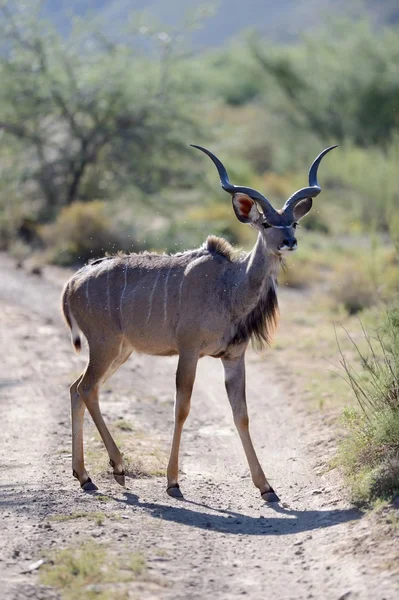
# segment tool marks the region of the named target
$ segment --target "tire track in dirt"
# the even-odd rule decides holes
[[[68,384],[82,368],[85,360],[72,353],[67,332],[59,316],[59,295],[63,273],[50,270],[41,280],[14,270],[10,259],[0,256],[1,337],[3,360],[0,412],[2,427],[0,478],[1,541],[0,577],[6,600],[58,597],[55,592],[37,584],[37,574],[21,574],[27,564],[40,557],[40,550],[74,544],[93,537],[116,548],[124,546],[142,551],[147,559],[152,580],[131,588],[143,598],[238,598],[244,595],[255,600],[271,595],[282,600],[313,598],[331,599],[396,598],[397,575],[378,566],[387,546],[373,547],[373,567],[366,552],[355,553],[356,541],[367,539],[369,524],[341,496],[341,490],[333,474],[317,475],[315,467],[320,461],[320,443],[329,436],[320,428],[320,416],[308,413],[288,387],[289,375],[278,373],[270,356],[249,355],[247,373],[248,401],[253,437],[261,462],[284,504],[274,507],[264,505],[253,488],[225,393],[220,362],[213,359],[200,360],[191,411],[182,440],[181,484],[186,500],[181,502],[166,497],[164,478],[129,480],[125,491],[106,478],[99,478],[100,491],[112,497],[105,510],[120,517],[100,528],[87,521],[50,522],[49,515],[67,515],[76,510],[98,510],[99,499],[79,491],[70,473],[70,459],[59,452],[70,446]],[[127,416],[162,442],[171,438],[175,359],[135,356],[114,376],[109,393],[103,394],[102,407],[109,421]],[[86,422],[86,437],[92,435],[93,426]],[[151,396],[152,401],[138,401]]]

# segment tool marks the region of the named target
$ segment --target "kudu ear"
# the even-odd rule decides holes
[[[303,217],[309,212],[312,207],[313,202],[312,198],[306,198],[297,204],[294,209],[294,219],[297,221],[301,219]]]
[[[257,223],[261,216],[261,214],[258,209],[254,200],[249,196],[242,193],[238,193],[233,196],[232,201],[234,210],[237,217],[241,222],[249,224],[253,224]]]

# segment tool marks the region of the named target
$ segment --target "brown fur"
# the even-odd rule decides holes
[[[195,254],[199,257],[207,252],[214,254],[218,254],[226,258],[230,261],[233,261],[236,254],[230,243],[224,239],[213,235],[209,235],[205,243],[200,248],[183,252],[179,252],[174,254],[167,254],[161,255],[155,252],[145,251],[138,253],[138,256],[149,260],[154,259],[158,260],[164,257],[178,257],[190,254],[193,258]],[[119,259],[123,260],[127,258],[137,256],[136,253],[131,254],[120,251],[113,255],[108,254],[104,257],[89,260],[87,264],[95,266],[109,259]]]
[[[256,347],[260,349],[269,343],[277,325],[279,314],[279,310],[277,297],[273,283],[266,290],[253,310],[239,322],[234,336],[229,344],[234,345],[248,342],[251,338]]]
[[[68,302],[68,295],[69,291],[68,288],[68,283],[67,283],[63,291],[61,300],[62,310],[63,315],[67,325],[68,325],[69,329],[72,329],[72,326],[70,314]]]
[[[277,320],[278,309],[274,283],[280,263],[278,249],[283,232],[264,230],[257,215],[250,213],[259,230],[258,239],[251,253],[235,253],[228,242],[211,235],[201,248],[171,255],[147,253],[120,254],[95,260],[78,271],[65,286],[62,304],[66,322],[70,328],[75,349],[79,352],[82,333],[89,345],[89,359],[87,367],[71,386],[72,442],[72,468],[84,489],[95,489],[85,468],[83,450],[83,427],[84,407],[88,408],[107,449],[115,478],[120,484],[124,482],[122,457],[101,415],[99,404],[99,388],[129,357],[133,351],[160,356],[179,355],[176,383],[175,424],[171,451],[167,471],[168,493],[175,496],[178,492],[178,460],[181,432],[189,411],[191,394],[198,360],[203,356],[221,357],[225,373],[225,383],[235,422],[244,446],[254,483],[263,495],[275,497],[261,467],[249,436],[245,397],[245,375],[244,354],[250,338],[261,346],[268,343]]]
[[[225,239],[212,235],[208,237],[204,246],[210,253],[214,253],[222,255],[230,261],[233,261],[235,253],[233,247]]]
[[[64,316],[66,322],[72,334],[73,327],[72,318],[68,302],[68,297],[70,292],[69,287],[69,281],[64,288],[62,295],[62,312]],[[76,353],[80,353],[82,346],[80,335],[75,331],[73,335],[72,342]]]

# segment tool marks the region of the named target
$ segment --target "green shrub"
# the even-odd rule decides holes
[[[386,243],[386,238],[372,235],[370,239],[363,236],[353,237],[349,240],[344,238],[336,252],[330,252],[331,264],[334,274],[330,287],[330,297],[334,304],[343,306],[348,314],[356,314],[370,307],[387,305],[397,298],[399,287],[398,253],[392,245]]]
[[[388,311],[383,329],[373,341],[365,331],[366,351],[362,351],[357,344],[353,343],[360,359],[361,371],[349,363],[341,351],[341,363],[345,372],[345,376],[355,395],[360,409],[348,408],[344,411],[343,420],[349,434],[340,446],[338,458],[350,485],[353,499],[357,504],[366,504],[379,498],[391,500],[399,493],[399,310]]]
[[[322,213],[318,209],[313,208],[306,217],[301,223],[301,227],[305,227],[303,228],[310,231],[317,231],[323,234],[329,234],[329,226],[326,219]]]
[[[359,505],[364,505],[379,499],[389,500],[395,497],[399,492],[399,411],[390,409],[382,411],[376,411],[368,417],[352,408],[344,410],[343,423],[350,433],[341,444],[339,451],[338,458],[351,489],[352,500]]]
[[[121,231],[112,215],[110,205],[100,200],[86,203],[77,202],[62,209],[55,222],[41,227],[41,236],[48,249],[48,255],[51,262],[62,265],[85,262],[90,259],[102,256],[107,252],[114,253],[119,250],[130,250],[133,244],[136,250],[138,244],[134,245],[134,234],[129,234],[127,229]]]
[[[351,315],[356,314],[361,311],[374,305],[377,299],[376,291],[370,278],[363,270],[356,270],[358,266],[353,263],[344,263],[337,266],[336,278],[332,287],[331,292],[333,298],[336,303],[343,305],[346,311]]]
[[[398,221],[397,214],[399,203],[399,180],[397,174],[397,169],[399,154],[399,138],[396,134],[387,144],[385,148],[377,147],[360,148],[348,141],[339,146],[339,150],[332,154],[327,164],[323,166],[335,189],[340,191],[335,196],[335,202],[340,204],[347,219],[359,221],[366,232],[378,228],[384,231],[389,231],[394,239],[398,240],[397,227]]]

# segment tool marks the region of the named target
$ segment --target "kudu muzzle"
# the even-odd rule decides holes
[[[297,242],[296,238],[288,234],[283,238],[282,244],[279,249],[281,251],[285,250],[292,251],[296,250],[297,248]]]

